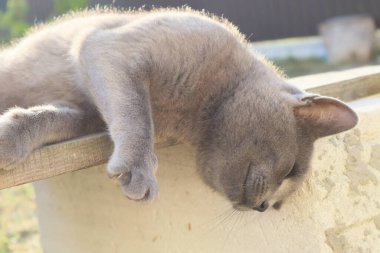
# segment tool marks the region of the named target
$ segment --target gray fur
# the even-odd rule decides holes
[[[74,14],[37,29],[22,40],[0,53],[0,110],[3,114],[0,118],[0,158],[2,166],[24,159],[33,149],[45,144],[64,140],[100,130],[107,126],[115,147],[108,165],[108,174],[119,179],[123,193],[129,198],[139,200],[152,200],[158,195],[158,187],[155,175],[157,161],[154,151],[154,136],[170,136],[196,146],[199,173],[204,181],[211,187],[227,197],[237,209],[254,209],[262,211],[272,204],[279,207],[282,200],[295,190],[306,173],[314,142],[317,138],[353,128],[357,121],[356,113],[340,101],[308,94],[287,84],[271,65],[260,56],[250,50],[242,35],[227,21],[189,10],[157,10],[153,12],[118,12],[97,10]]]

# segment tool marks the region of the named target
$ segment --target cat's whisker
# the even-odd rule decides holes
[[[213,218],[207,222],[204,223],[205,230],[204,233],[207,234],[211,232],[213,232],[218,229],[221,228],[228,223],[229,219],[233,216],[235,210],[233,209],[229,206],[228,209],[225,210],[220,214]]]
[[[247,222],[248,218],[250,215],[251,214],[247,212],[243,212],[243,216],[244,226],[242,227],[246,228],[248,223]]]
[[[232,224],[232,225],[228,231],[225,239],[223,245],[222,252],[224,252],[226,246],[230,238],[233,233],[234,229],[235,229],[239,222],[240,212],[236,210],[233,210],[233,215],[231,216]]]
[[[260,214],[261,213],[253,212],[246,212],[245,226],[246,227],[250,226],[255,223]]]
[[[231,218],[234,216],[234,211],[236,210],[232,209],[230,209],[228,210],[226,215],[223,216],[225,217],[221,217],[221,219],[215,223],[214,230],[219,228],[223,228],[223,226],[229,223]]]
[[[216,216],[213,220],[215,221],[219,221],[219,222],[224,219],[229,215],[231,214],[231,211],[228,207],[228,209],[224,211],[220,214]]]

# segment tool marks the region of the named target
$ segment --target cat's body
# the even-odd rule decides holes
[[[262,210],[266,209],[268,201],[280,201],[290,193],[301,180],[307,168],[313,142],[316,138],[349,129],[357,123],[356,115],[342,103],[336,100],[311,96],[285,83],[272,67],[250,50],[243,38],[233,26],[192,11],[178,11],[163,10],[155,12],[109,13],[88,12],[76,15],[39,29],[20,42],[0,53],[0,110],[3,114],[0,118],[0,159],[2,166],[24,159],[32,150],[44,144],[64,140],[108,128],[115,145],[115,149],[108,165],[109,176],[118,177],[125,195],[133,199],[153,199],[159,192],[154,174],[157,164],[153,149],[154,135],[172,136],[196,146],[198,153],[199,172],[206,183],[226,196],[239,208],[246,207]],[[283,179],[295,166],[299,167],[288,180]],[[4,114],[7,109],[15,105],[26,109],[14,108]],[[342,116],[332,119],[337,112]]]

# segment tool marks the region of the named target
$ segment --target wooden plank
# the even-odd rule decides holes
[[[65,173],[74,171],[106,163],[112,151],[113,147],[111,141],[106,133],[102,133],[43,147],[35,151],[23,162],[9,167],[4,170],[0,169],[0,189],[6,188],[52,177]],[[323,95],[335,96],[347,101],[368,96],[372,94],[380,93],[380,66],[375,67],[367,67],[338,72],[327,73],[291,79],[289,81],[294,84],[313,93],[319,93]],[[175,144],[173,140],[159,140],[156,145],[156,149],[162,147]]]
[[[89,136],[61,143],[46,146],[36,150],[23,162],[6,168],[8,170],[0,170],[0,189],[6,188],[51,177],[59,175],[68,172],[86,168],[92,166],[101,164],[106,162],[112,151],[112,143],[107,134],[103,133]]]
[[[349,70],[329,72],[325,73],[305,76],[289,79],[289,82],[311,93],[316,93],[328,96],[336,97],[344,101],[351,101],[378,93],[380,93],[380,66],[368,66]]]
[[[4,169],[0,169],[0,189],[7,188],[44,179],[56,176],[61,174],[78,170],[106,163],[111,155],[113,148],[113,144],[107,133],[99,133],[60,143],[49,145],[33,151],[32,153],[24,162],[12,165]],[[171,145],[178,143],[173,139],[157,140],[155,147],[156,149]]]

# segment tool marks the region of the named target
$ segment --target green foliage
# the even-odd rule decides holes
[[[9,252],[9,241],[4,231],[0,230],[0,253],[5,253]]]
[[[15,187],[8,189],[4,189],[0,191],[0,253],[42,253],[41,246],[40,248],[37,222],[37,218],[35,214],[36,205],[35,204],[35,197],[33,187],[30,183],[22,186]]]
[[[7,6],[6,11],[0,11],[0,43],[8,42],[13,38],[21,37],[25,33],[26,29],[30,26],[27,21],[28,5],[27,0],[7,0]]]
[[[0,11],[0,43],[5,43],[9,41],[14,38],[18,38],[24,35],[26,30],[32,25],[27,22],[28,12],[28,0],[8,0],[7,3],[6,11]],[[60,15],[72,10],[76,10],[86,8],[88,1],[86,0],[53,0],[54,8],[52,16]]]
[[[87,5],[87,0],[54,0],[54,15],[60,15],[72,10],[76,10],[85,8]]]

